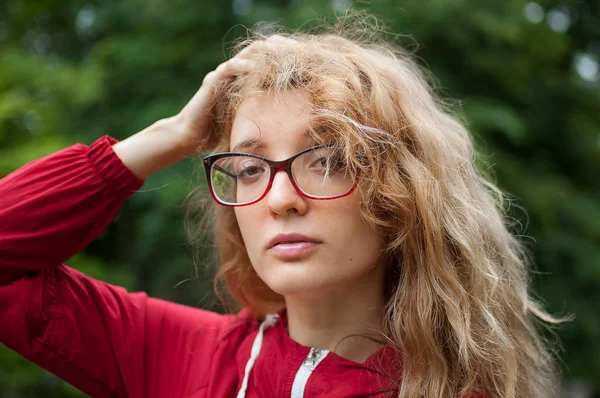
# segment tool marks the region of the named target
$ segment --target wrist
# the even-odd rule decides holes
[[[160,119],[143,131],[150,138],[156,141],[156,143],[161,145],[165,155],[165,160],[172,158],[173,163],[191,155],[185,141],[185,128],[182,122],[175,116],[167,118]]]
[[[182,144],[180,127],[175,120],[169,119],[161,119],[145,129],[113,145],[113,149],[117,155],[123,162],[136,176],[142,180],[162,169],[183,159],[188,156],[185,152],[185,148]]]

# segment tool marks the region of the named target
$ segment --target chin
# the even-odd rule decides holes
[[[340,280],[332,280],[325,274],[314,264],[304,264],[300,262],[296,263],[286,263],[272,264],[262,270],[259,274],[264,282],[276,293],[283,296],[307,296],[319,295],[333,287]]]

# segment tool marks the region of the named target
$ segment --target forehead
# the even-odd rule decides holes
[[[230,138],[230,150],[245,151],[256,149],[282,150],[287,149],[294,150],[310,141],[308,133],[311,123],[312,105],[307,93],[287,91],[277,94],[268,94],[249,98],[243,101],[237,111],[233,123]]]

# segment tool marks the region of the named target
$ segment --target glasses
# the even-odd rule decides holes
[[[308,198],[318,200],[327,200],[339,198],[349,195],[355,190],[358,183],[358,172],[355,168],[348,166],[339,148],[332,144],[326,144],[309,148],[300,152],[286,160],[274,161],[253,154],[234,152],[219,153],[205,157],[203,161],[211,194],[215,201],[222,205],[229,206],[244,206],[253,204],[264,198],[270,190],[276,173],[280,171],[285,171],[297,192]]]

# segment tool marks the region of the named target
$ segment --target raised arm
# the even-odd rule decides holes
[[[78,144],[26,165],[0,181],[0,338],[0,342],[94,397],[149,397],[148,392],[169,387],[169,380],[147,380],[147,374],[160,374],[163,367],[175,368],[184,362],[186,337],[203,325],[214,335],[224,319],[213,314],[147,297],[145,293],[129,293],[125,289],[93,279],[63,264],[100,234],[113,219],[124,201],[143,184],[115,153],[113,146],[118,141],[105,135],[89,146]],[[151,139],[153,133],[165,133],[168,124],[159,123],[136,137],[139,144],[149,139],[149,144],[157,142]],[[213,344],[196,344],[196,355],[207,355]],[[149,357],[153,358],[149,363],[143,360]],[[210,339],[209,332],[202,337]]]
[[[123,201],[137,190],[148,176],[201,150],[208,132],[210,121],[210,109],[217,79],[237,71],[242,60],[231,60],[221,65],[220,75],[212,71],[205,79],[205,83],[177,116],[161,120],[120,142],[107,136],[98,140],[89,148],[80,143],[26,165],[0,180],[0,286],[8,284],[31,271],[48,269],[61,264],[80,251],[101,233],[114,218]]]
[[[187,386],[168,372],[186,366],[184,357],[191,362],[189,335],[205,330],[193,346],[195,358],[205,358],[207,365],[220,329],[227,317],[150,298],[143,293],[129,293],[124,289],[88,277],[63,263],[94,240],[113,220],[124,201],[141,187],[145,177],[200,150],[207,135],[215,89],[221,78],[243,71],[246,61],[235,59],[226,62],[205,78],[203,85],[178,115],[158,122],[121,142],[105,135],[89,146],[78,144],[27,164],[0,180],[0,342],[94,397],[150,397],[163,390],[165,396],[186,396],[187,390],[201,388],[206,381],[201,374],[189,375],[195,385]]]

